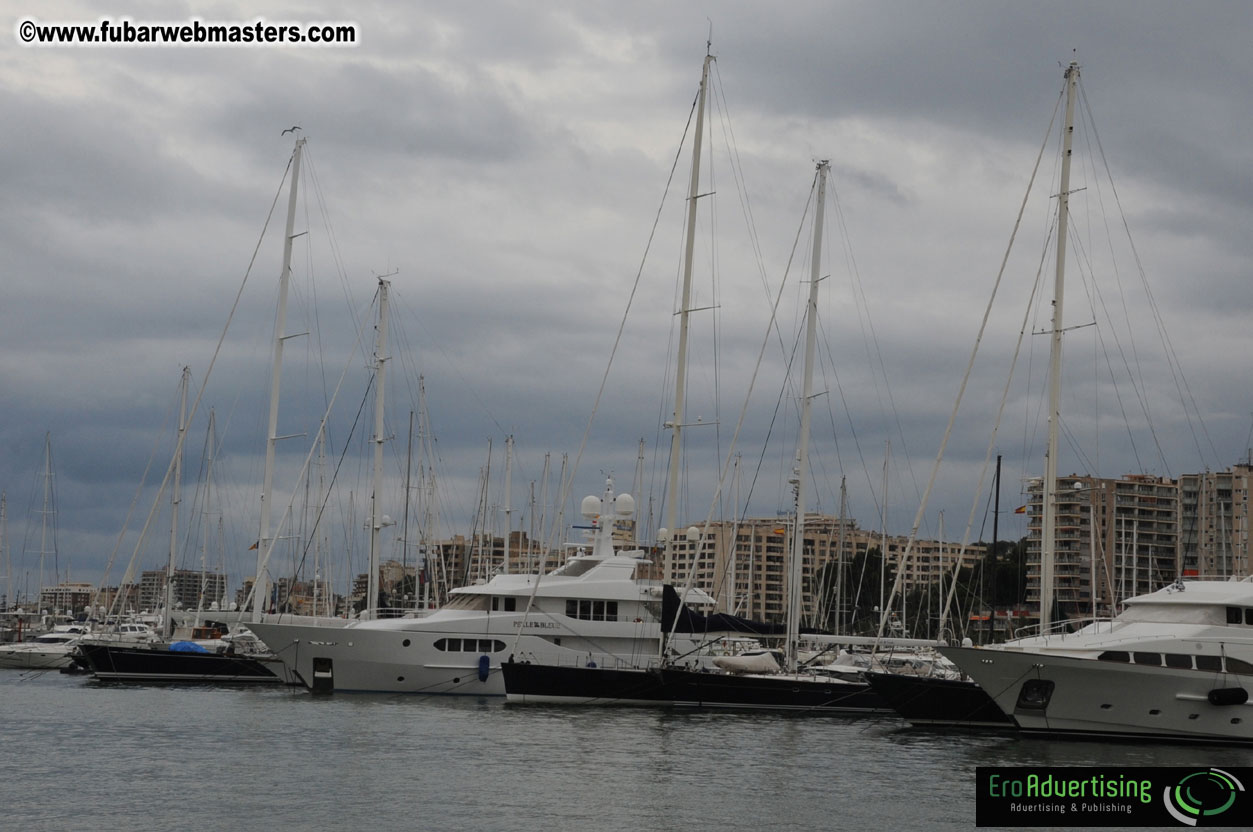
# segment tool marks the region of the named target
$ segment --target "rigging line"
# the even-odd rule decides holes
[[[852,419],[852,412],[843,388],[839,381],[838,372],[835,368],[834,358],[830,353],[830,341],[824,338],[824,343],[833,373],[836,377],[836,386],[854,444],[863,473],[867,481],[867,491],[870,495],[876,516],[880,516],[881,508],[879,499],[861,443]],[[838,435],[834,418],[829,401],[828,410],[831,417],[832,436]],[[822,326],[821,319],[818,324]]]
[[[258,564],[258,578],[267,572],[267,566],[287,522],[292,514],[299,483],[304,479],[318,446],[316,438],[324,432],[331,416],[331,412],[354,361],[358,349],[363,341],[364,331],[359,331],[357,340],[350,352],[343,371],[335,387],[317,430],[314,434],[316,440],[311,443],[303,463],[294,480],[294,484],[291,490],[292,495],[274,531],[274,536],[270,539],[269,544]],[[256,588],[255,582],[240,608],[246,610],[252,601]],[[345,441],[345,448],[351,443]]]
[[[139,484],[133,497],[113,548],[109,555],[102,579],[96,588],[92,602],[93,607],[98,605],[99,596],[104,586],[108,583],[108,578],[129,526],[130,521],[145,487],[148,476],[154,463],[159,446],[170,424],[175,407],[176,399],[171,401],[161,425],[159,431],[154,434],[153,444]]]
[[[1192,414],[1184,405],[1184,411],[1200,459],[1204,458],[1192,419],[1193,412],[1201,427],[1201,431],[1216,460],[1221,460],[1191,389],[1165,325],[1164,319],[1148,281],[1148,276],[1134,241],[1126,214],[1121,205],[1121,199],[1101,141],[1082,84],[1080,88],[1085,107],[1089,107],[1089,118],[1101,160],[1110,182],[1110,189],[1114,198],[1135,265],[1151,309],[1159,337],[1162,343],[1176,388],[1182,402],[1192,404]]]
[[[780,300],[776,299],[770,322],[767,328],[766,344],[772,331],[778,339],[781,353],[785,358],[785,383],[780,387],[780,391],[754,471],[749,484],[748,494],[743,501],[745,509],[751,502],[758,478],[764,467],[764,458],[777,420],[783,404],[783,399],[791,377],[790,368],[798,346],[802,328],[798,326],[792,350],[787,350],[786,345],[782,340],[782,334],[777,322],[777,307]],[[817,178],[815,177],[809,196],[805,204],[788,260],[784,269],[783,284],[787,283],[787,277],[791,272],[805,228],[805,222],[817,191]]]
[[[953,568],[952,581],[942,613],[945,618],[949,615],[955,595],[961,560],[969,546],[973,524],[981,495],[984,491],[988,472],[992,464],[1001,422],[1011,394],[1014,375],[1024,341],[1028,341],[1029,326],[1036,297],[1043,283],[1044,271],[1049,249],[1048,240],[1053,238],[1051,232],[1047,237],[1037,263],[1037,269],[1023,317],[991,433],[972,500],[971,508],[963,533],[958,557]],[[1024,205],[1035,180],[1039,159],[1033,172],[1024,201]]]
[[[778,311],[788,284],[787,279],[792,261],[791,255],[771,309],[771,316],[758,353],[754,367],[725,460],[721,467],[721,471],[709,511],[702,526],[699,545],[693,555],[693,566],[688,571],[688,578],[680,597],[686,598],[694,583],[701,554],[705,549],[705,542],[708,537],[713,515],[719,504],[726,480],[731,470],[739,438],[770,340],[771,331],[775,328]],[[666,641],[673,637],[680,617],[676,616]],[[802,222],[796,236],[796,242],[800,239],[804,227]],[[815,173],[813,187],[816,191],[819,173]],[[797,243],[793,243],[793,257]]]
[[[558,505],[564,506],[572,490],[576,472],[587,444],[593,422],[606,386],[614,358],[617,353],[631,308],[642,278],[643,270],[659,225],[661,215],[682,154],[683,142],[690,130],[700,94],[698,90],[690,108],[688,120],[684,128],[667,180],[642,257],[629,294],[627,304],[617,330],[605,371],[593,403],[592,411],[586,424],[576,457],[564,482],[560,482]],[[545,537],[545,552],[554,548],[559,527],[559,517],[554,517],[550,532]],[[533,584],[523,616],[524,622],[531,612],[539,582],[537,578]],[[522,627],[514,638],[514,650],[517,651],[518,641],[522,634]]]
[[[1085,287],[1089,288],[1089,301],[1094,310],[1099,306],[1110,326],[1111,335],[1147,423],[1150,435],[1157,449],[1159,459],[1165,469],[1169,470],[1165,455],[1153,425],[1147,402],[1147,390],[1143,390],[1136,382],[1138,372],[1133,372],[1128,360],[1104,297],[1097,282],[1081,240],[1075,237],[1073,241],[1077,259],[1087,260],[1092,278],[1090,285],[1085,281]],[[1097,342],[1101,348],[1114,392],[1138,468],[1141,472],[1145,470],[1131,426],[1129,418],[1104,339],[1103,328],[1096,326]],[[1100,470],[1094,467],[1089,470]]]
[[[1154,425],[1148,397],[1148,387],[1145,381],[1128,309],[1119,269],[1111,247],[1110,253],[1133,359],[1129,362],[1116,326],[1096,279],[1095,269],[1091,257],[1078,234],[1072,231],[1072,240],[1078,262],[1087,264],[1086,276],[1091,275],[1090,287],[1085,280],[1085,285],[1089,290],[1089,302],[1094,310],[1099,306],[1110,326],[1110,330],[1145,419],[1160,462],[1166,471],[1170,469]],[[1105,353],[1107,366],[1138,468],[1141,472],[1145,470],[1126,411],[1104,341],[1104,334],[1098,325],[1097,335],[1100,346]],[[1098,186],[1097,193],[1103,217],[1105,213]],[[1106,222],[1107,237],[1111,237],[1108,227]]]
[[[351,440],[354,435],[374,384],[374,378],[372,374],[366,385],[360,404],[345,440],[344,444],[330,478],[325,487],[325,493],[316,513],[299,560],[296,564],[291,577],[293,584],[304,567],[309,550],[314,543],[314,539],[318,532],[323,514],[329,502],[332,490],[351,444]],[[317,441],[315,437],[315,446]]]
[[[967,367],[964,374],[924,493],[913,523],[907,544],[898,561],[899,565],[893,584],[891,598],[897,597],[901,590],[918,530],[939,470],[948,441],[951,436],[959,408],[975,362],[1006,267],[1009,256],[1014,244],[1029,197],[1060,105],[1060,98],[1051,118],[1013,227],[1008,244],[995,280],[992,294],[986,307]],[[888,619],[885,614],[881,614],[876,640],[881,640]]]
[[[868,329],[875,360],[871,365],[881,374],[889,406],[900,442],[906,467],[915,490],[915,498],[921,499],[916,475],[906,443],[905,434],[898,409],[895,403],[880,344],[870,311],[870,307],[853,249],[850,235],[838,188],[832,180],[831,185],[832,198],[835,209],[835,219],[840,229],[846,259],[849,265],[852,278],[854,302],[860,301],[860,309],[864,311],[863,333]],[[862,316],[859,312],[858,321],[862,323]],[[876,393],[879,386],[876,380]]]
[[[327,241],[345,299],[347,308],[352,318],[355,330],[360,331],[363,325],[362,319],[357,316],[347,275],[338,241],[315,163],[309,148],[306,146],[307,165],[309,178],[317,197],[317,203],[327,234]]]
[[[203,380],[186,420],[187,425],[192,423],[217,360],[247,284],[274,211],[282,192],[282,187],[291,168],[295,153],[293,151],[275,194],[264,224],[242,279],[213,353]],[[132,570],[148,528],[159,507],[160,496],[169,483],[175,469],[177,457],[181,454],[187,431],[182,431],[179,436],[174,452],[158,492],[158,497],[153,503],[126,571],[127,582],[133,574]]]
[[[730,121],[729,107],[726,101],[724,88],[721,82],[720,69],[715,58],[713,64],[717,81],[714,85],[715,102],[721,102],[720,112],[726,115],[721,121],[731,160],[730,168],[737,187],[737,193],[749,232],[749,241],[754,254],[754,263],[756,267],[768,301],[770,297],[770,289],[759,237],[748,191],[743,174],[743,166],[733,128]]]

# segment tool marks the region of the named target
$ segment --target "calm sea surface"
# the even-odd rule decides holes
[[[27,830],[478,830],[568,832],[627,830],[793,830],[966,829],[974,827],[974,767],[981,765],[1253,765],[1253,750],[1026,740],[1008,736],[946,734],[912,729],[897,721],[734,713],[674,713],[652,710],[510,706],[497,699],[347,695],[316,697],[297,689],[128,686],[104,685],[81,677],[0,670],[0,829]]]

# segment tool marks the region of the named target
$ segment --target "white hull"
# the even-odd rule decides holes
[[[0,668],[31,669],[56,669],[69,667],[73,663],[70,654],[72,648],[57,646],[40,647],[29,643],[4,645],[0,652]]]
[[[643,662],[657,653],[658,625],[637,624],[631,637],[622,637],[622,622],[582,623],[577,634],[533,615],[524,623],[521,614],[496,614],[489,616],[456,616],[438,613],[431,617],[364,622],[337,629],[286,624],[258,623],[250,626],[282,662],[310,689],[358,692],[498,696],[506,695],[500,667],[511,656],[542,664],[596,664],[601,667]],[[521,628],[544,630],[544,635],[516,635]],[[457,650],[448,649],[454,639],[461,644]]]
[[[1237,743],[1253,743],[1253,702],[1214,706],[1208,698],[1212,689],[1253,687],[1253,678],[1244,675],[1132,664],[1087,658],[988,648],[942,648],[942,652],[961,666],[1026,733],[1056,736],[1069,735],[1096,738],[1111,737],[1156,740]],[[1044,707],[1032,699],[1030,690],[1024,695],[1024,686],[1037,680],[1052,683]]]

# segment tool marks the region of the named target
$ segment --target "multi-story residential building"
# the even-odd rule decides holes
[[[1249,551],[1249,501],[1250,487],[1253,482],[1253,465],[1245,462],[1223,471],[1184,475],[1180,477],[1179,538],[1180,573],[1185,576],[1223,577],[1248,575],[1250,566]]]
[[[69,614],[75,614],[84,610],[91,605],[94,588],[91,584],[78,582],[64,582],[56,586],[42,588],[40,595],[40,609],[56,613]]]
[[[1073,475],[1057,480],[1054,567],[1054,600],[1062,614],[1054,620],[1109,614],[1123,599],[1155,590],[1178,577],[1178,485],[1171,479],[1147,475],[1128,475],[1118,480]],[[1028,551],[1027,602],[1038,609],[1040,602],[1040,574],[1043,504],[1043,479],[1035,479],[1028,482]]]
[[[226,578],[224,574],[194,570],[176,569],[172,577],[172,590],[173,604],[176,609],[194,610],[202,606],[207,609],[215,602],[220,603],[226,593]],[[154,611],[165,606],[167,570],[147,570],[142,573],[138,586],[138,600],[141,610]]]
[[[673,569],[666,579],[682,586],[695,566],[694,584],[719,598],[724,610],[759,620],[782,621],[786,614],[790,520],[785,518],[749,518],[738,522],[724,521],[711,524],[700,541],[679,534],[674,543]],[[824,572],[839,565],[852,565],[854,557],[882,547],[885,541],[880,533],[859,528],[854,520],[819,514],[806,514],[802,564],[802,620],[817,623],[825,617],[819,607],[831,602],[818,588]],[[958,544],[915,540],[903,572],[902,590],[906,593],[925,587],[952,573],[959,560],[963,568],[973,567],[984,554],[984,546],[967,546],[963,552]],[[908,545],[908,537],[886,536],[888,576],[896,575]],[[851,597],[842,599],[842,606],[851,602]]]

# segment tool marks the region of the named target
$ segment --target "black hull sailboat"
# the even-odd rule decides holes
[[[133,647],[105,644],[80,644],[76,661],[101,680],[114,681],[176,683],[246,683],[279,684],[288,681],[280,661],[229,653],[206,653],[173,651],[161,646],[155,648]]]
[[[995,730],[1014,730],[1015,724],[980,686],[971,680],[872,672],[863,674],[871,688],[901,716],[913,725]]]
[[[572,667],[508,661],[501,666],[508,699],[510,703],[662,707],[682,709],[719,709],[820,712],[853,715],[889,715],[894,712],[888,702],[866,684],[802,673],[766,675],[672,668],[630,668]]]

